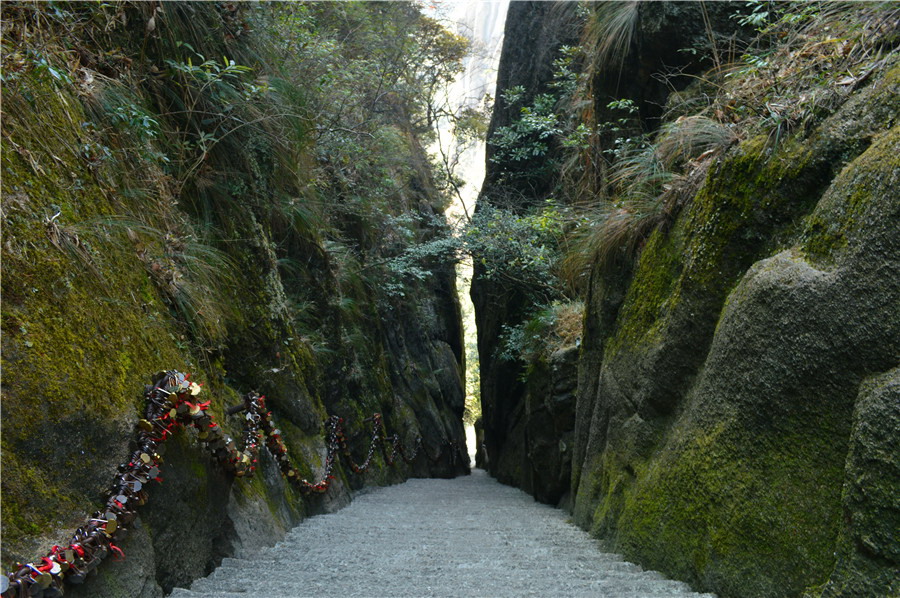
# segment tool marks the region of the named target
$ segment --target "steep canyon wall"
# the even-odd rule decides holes
[[[488,470],[501,481],[531,489],[531,469],[527,464],[525,396],[526,390],[520,376],[521,368],[516,364],[498,357],[497,349],[504,325],[521,321],[530,305],[528,297],[521,289],[511,288],[508,282],[485,279],[483,265],[476,259],[471,294],[475,309],[481,377],[482,421],[485,451],[489,459]],[[510,4],[496,85],[499,91],[519,86],[525,90],[526,100],[546,91],[553,74],[552,63],[560,46],[578,42],[573,28],[573,7],[557,3],[515,2]],[[520,212],[541,202],[553,187],[555,176],[551,171],[541,178],[514,179],[504,176],[504,169],[493,162],[496,151],[489,142],[487,146],[487,170],[477,209],[483,210],[488,205],[497,205]],[[510,124],[517,114],[517,107],[507,105],[501,94],[497,94],[488,134],[489,139],[498,128]],[[520,163],[502,165],[506,168],[520,172],[539,167],[540,157]]]
[[[410,117],[395,97],[384,126],[355,140],[380,138],[393,144],[385,170],[359,184],[371,195],[383,190],[391,211],[384,216],[406,220],[407,228],[362,220],[352,207],[349,160],[321,150],[326,133],[276,103],[296,101],[290,109],[299,113],[317,98],[309,90],[290,86],[276,69],[267,67],[260,7],[200,3],[69,5],[54,14],[47,5],[4,3],[2,403],[3,567],[42,556],[53,544],[62,544],[99,507],[119,465],[135,447],[128,445],[143,408],[142,389],[157,370],[178,368],[204,384],[201,399],[211,401],[210,411],[234,438],[241,438],[239,417],[226,418],[224,410],[251,389],[266,394],[295,466],[311,481],[320,477],[325,453],[323,420],[333,413],[345,418],[355,457],[365,454],[372,413],[382,412],[389,433],[398,432],[409,445],[420,434],[430,455],[446,452],[446,441],[464,442],[462,333],[453,266],[435,261],[422,264],[417,280],[387,288],[382,262],[414,242],[441,233],[443,205]],[[380,461],[364,478],[339,469],[328,493],[305,498],[283,479],[276,464],[263,449],[255,478],[235,479],[213,462],[189,431],[179,431],[167,444],[160,484],[150,484],[148,502],[121,547],[127,560],[106,562],[69,595],[151,598],[209,573],[226,556],[248,554],[275,541],[305,516],[339,508],[363,485],[396,483],[410,476],[452,476],[468,471],[466,463],[418,461],[389,468]],[[330,15],[323,5],[319,13],[286,13],[301,34],[325,38]],[[394,254],[373,255],[388,241]],[[355,153],[360,165],[376,162]]]
[[[625,557],[724,596],[885,596],[900,592],[900,561],[895,533],[900,517],[896,502],[900,472],[896,440],[900,391],[900,209],[895,189],[900,171],[897,119],[898,69],[896,54],[883,50],[865,77],[829,87],[832,100],[802,125],[787,132],[757,132],[732,141],[725,152],[695,163],[695,183],[685,204],[644,239],[632,259],[597,259],[590,272],[580,346],[535,367],[497,359],[502,323],[518,324],[530,306],[484,282],[473,287],[479,327],[488,470],[502,481],[525,488],[541,500],[571,507],[576,521]],[[704,64],[679,63],[678,49],[710,31],[742,37],[726,3],[705,4],[721,14],[688,14],[703,7],[698,3],[642,3],[623,67],[593,70],[594,113],[602,115],[613,98],[634,101],[644,132],[660,127],[663,105],[698,92],[690,77],[661,79],[661,72],[701,73]],[[535,94],[551,80],[549,64],[531,64],[573,36],[566,23],[535,14],[560,15],[550,4],[522,2],[511,6],[499,85],[522,85]],[[556,182],[552,176],[513,192],[504,174],[522,165],[490,163],[484,198],[514,195],[524,206],[552,195]],[[571,401],[559,371],[577,368],[577,392]],[[492,126],[510,118],[499,100]]]

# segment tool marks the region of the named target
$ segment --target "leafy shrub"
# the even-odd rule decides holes
[[[500,341],[498,357],[508,360],[521,360],[528,364],[532,364],[539,360],[547,360],[552,353],[563,348],[580,345],[584,310],[584,303],[580,301],[556,302],[545,308],[537,310],[530,318],[516,326],[504,325]]]

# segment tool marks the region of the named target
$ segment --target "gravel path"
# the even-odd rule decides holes
[[[289,533],[282,542],[249,560],[227,558],[210,577],[196,580],[190,590],[175,589],[172,598],[224,598],[326,596],[483,596],[487,597],[554,596],[578,596],[632,598],[699,596],[684,584],[626,562],[616,555],[603,553],[586,533],[567,522],[564,512],[538,503],[521,491],[498,483],[479,469],[471,475],[450,480],[417,479],[360,495],[347,507],[336,513],[309,518]]]

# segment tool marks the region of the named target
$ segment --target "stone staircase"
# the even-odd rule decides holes
[[[171,598],[222,598],[328,596],[484,596],[488,597],[553,596],[583,596],[617,598],[642,598],[700,596],[686,585],[622,560],[619,556],[602,552],[586,533],[567,522],[564,512],[538,503],[521,491],[498,483],[479,469],[472,475],[451,480],[419,479],[358,495],[352,504],[337,513],[309,518],[291,532],[277,545],[244,559],[227,558],[209,577],[196,580],[189,589],[175,589]]]

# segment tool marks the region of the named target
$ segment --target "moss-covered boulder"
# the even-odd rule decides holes
[[[897,367],[889,372],[863,380],[855,405],[842,494],[842,520],[838,537],[835,566],[827,582],[811,594],[825,596],[888,596],[900,593],[900,557],[896,540],[896,531],[900,525],[900,509],[897,505],[896,490],[900,483],[900,458],[896,449],[896,432],[900,422],[900,372]]]
[[[581,468],[575,472],[575,519],[628,557],[726,596],[793,596],[823,590],[834,595],[885,595],[896,582],[897,561],[884,539],[884,522],[897,514],[883,497],[897,460],[886,457],[883,438],[893,421],[883,402],[892,385],[865,381],[895,368],[900,350],[900,208],[894,193],[899,171],[896,70],[887,69],[817,129],[769,151],[757,140],[749,140],[710,172],[705,184],[671,231],[655,233],[642,253],[616,317],[585,342],[599,355],[599,371],[582,372],[579,400],[592,407]],[[593,291],[599,299],[613,286],[600,272]],[[884,476],[866,475],[863,463],[884,463]],[[604,318],[601,304],[593,301],[587,318]],[[871,418],[874,409],[883,415],[876,425]]]

